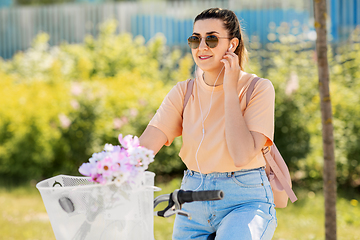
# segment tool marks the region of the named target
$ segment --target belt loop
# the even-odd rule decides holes
[[[227,177],[231,177],[233,174],[233,172],[227,172]]]
[[[260,169],[260,171],[262,175],[266,175],[266,170],[265,172],[266,166],[262,166]]]

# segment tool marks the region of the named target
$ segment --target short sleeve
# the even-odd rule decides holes
[[[164,145],[169,146],[174,139],[182,134],[182,114],[184,98],[184,90],[183,86],[185,82],[180,82],[175,85],[170,91],[164,99],[162,103],[158,109],[156,113],[150,122],[149,125],[153,126],[161,130],[167,137],[167,141]]]
[[[275,92],[274,88],[272,84],[269,80],[265,79],[261,79],[256,84],[247,107],[244,113],[244,117],[247,125],[250,131],[257,132],[264,134],[267,138],[267,143],[266,141],[265,146],[270,146],[273,144],[274,126],[274,116],[275,96]]]

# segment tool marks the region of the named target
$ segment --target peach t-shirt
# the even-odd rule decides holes
[[[165,98],[149,125],[153,126],[159,129],[166,135],[168,140],[165,145],[170,145],[175,137],[182,135],[183,143],[179,155],[188,169],[204,173],[219,172],[228,172],[237,171],[243,169],[251,169],[261,167],[265,165],[265,161],[261,152],[245,166],[240,168],[235,166],[227,147],[225,135],[225,124],[224,93],[222,85],[215,87],[214,92],[212,86],[208,86],[201,78],[197,78],[194,83],[192,94],[186,106],[182,117],[184,98],[187,88],[187,84],[189,80],[177,83]],[[247,82],[242,89],[237,89],[244,118],[250,131],[258,132],[264,135],[268,138],[266,145],[268,146],[272,144],[274,127],[274,112],[275,92],[272,83],[268,80],[264,79],[260,79],[256,84],[247,108],[246,107],[246,92],[252,80],[257,75],[241,72],[239,80]],[[202,128],[203,119],[205,119],[204,123],[205,135],[200,147],[199,145],[203,137]],[[250,139],[245,139],[242,141],[250,141]],[[197,165],[196,158],[200,167]]]

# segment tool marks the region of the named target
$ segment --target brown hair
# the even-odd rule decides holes
[[[233,11],[225,9],[217,8],[212,8],[205,10],[195,17],[194,23],[199,20],[212,19],[219,19],[223,21],[225,29],[227,30],[230,38],[235,38],[235,37],[239,39],[239,44],[235,50],[234,52],[238,55],[239,59],[239,63],[241,70],[244,70],[244,66],[246,63],[248,59],[248,55],[246,47],[245,48],[242,32],[239,21],[236,15]]]

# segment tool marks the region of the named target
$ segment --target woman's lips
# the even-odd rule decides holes
[[[212,57],[213,56],[205,55],[200,55],[199,58],[201,60],[206,60]]]

